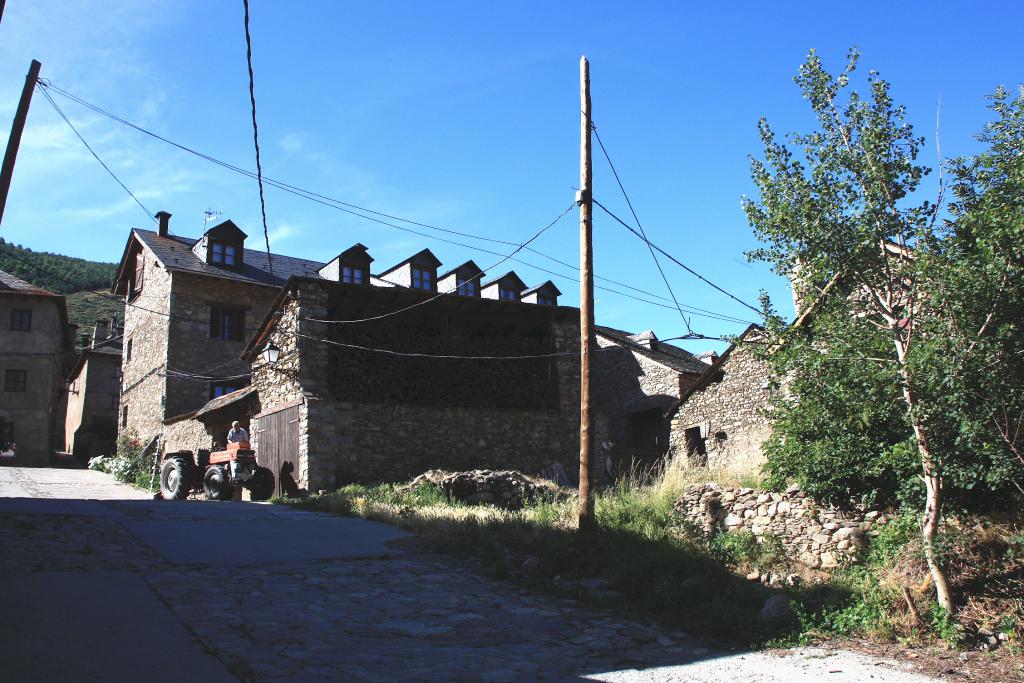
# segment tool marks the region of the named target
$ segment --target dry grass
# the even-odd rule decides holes
[[[650,486],[655,491],[661,493],[680,494],[687,486],[712,482],[724,487],[764,488],[764,478],[761,472],[757,470],[722,467],[693,467],[688,464],[685,457],[674,457],[666,462],[662,470],[656,473]]]

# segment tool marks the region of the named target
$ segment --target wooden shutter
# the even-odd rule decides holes
[[[244,340],[245,322],[245,312],[242,310],[231,311],[231,324],[230,337],[234,340]]]
[[[211,307],[210,328],[210,338],[220,338],[221,334],[221,318],[222,310],[216,307]]]
[[[135,278],[135,282],[134,291],[141,291],[144,279],[144,270],[145,262],[143,253],[140,253],[137,257],[136,261]]]

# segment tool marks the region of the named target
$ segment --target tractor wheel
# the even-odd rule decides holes
[[[232,496],[232,487],[229,482],[227,474],[223,468],[215,465],[206,469],[203,480],[203,485],[204,491],[208,500],[229,500]]]
[[[160,486],[162,497],[166,500],[175,499],[179,500],[187,498],[192,489],[193,479],[193,464],[183,456],[173,456],[165,459],[161,466],[160,477]]]
[[[246,482],[245,486],[249,489],[252,500],[257,501],[267,500],[273,495],[275,487],[275,481],[273,473],[268,469],[264,467],[257,467],[253,476]]]

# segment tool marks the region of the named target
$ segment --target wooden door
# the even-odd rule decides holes
[[[297,493],[296,476],[298,472],[299,458],[299,405],[292,405],[273,412],[265,413],[259,417],[257,461],[258,465],[268,468],[273,473],[275,480],[275,496],[288,494],[293,495]]]

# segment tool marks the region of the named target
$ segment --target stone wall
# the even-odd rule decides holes
[[[249,366],[240,357],[246,343],[256,331],[280,290],[275,287],[257,285],[228,279],[173,272],[170,335],[167,360],[169,368],[178,372],[229,378],[222,381],[237,388],[248,384],[248,378],[236,376],[249,374]],[[170,376],[167,381],[165,416],[170,417],[196,410],[204,405],[211,397],[211,380]],[[244,311],[245,320],[244,333],[239,340],[211,339],[210,330],[211,311],[217,305]]]
[[[63,376],[61,367],[65,331],[59,310],[63,303],[60,297],[23,295],[9,291],[0,296],[0,420],[12,430],[18,464],[32,466],[44,466],[49,464],[51,455],[61,444],[54,438],[59,400],[63,392]],[[25,391],[9,392],[5,390],[6,370],[25,371],[26,382]],[[12,313],[14,309],[31,310],[31,330],[22,332],[11,330]]]
[[[262,411],[301,397],[297,483],[311,490],[330,489],[351,481],[404,480],[429,469],[517,469],[531,473],[558,460],[571,472],[578,455],[579,373],[577,355],[578,323],[576,310],[505,302],[443,298],[405,314],[368,325],[326,325],[305,318],[353,319],[394,311],[431,295],[404,290],[353,287],[329,282],[302,281],[295,296],[284,307],[271,338],[282,350],[281,359],[273,370],[258,360],[253,363],[253,382],[258,390]],[[412,353],[450,353],[468,356],[567,353],[565,357],[506,361],[399,357],[329,344],[321,339]]]
[[[145,442],[160,432],[164,416],[165,379],[163,375],[166,368],[171,282],[171,276],[144,247],[139,257],[145,259],[144,274],[142,291],[126,304],[123,343],[121,407],[118,414],[119,430],[126,427],[132,430]],[[128,408],[126,425],[122,419],[124,408]],[[129,344],[131,348],[131,359],[127,358]]]
[[[782,493],[761,491],[749,488],[725,488],[709,483],[689,487],[674,505],[678,513],[707,534],[749,532],[762,540],[769,534],[780,540],[789,557],[813,568],[833,569],[843,560],[854,561],[857,551],[865,545],[866,539],[877,527],[886,524],[889,518],[878,511],[847,511],[821,506],[795,485]]]
[[[64,428],[65,450],[74,453],[77,458],[84,460],[101,455],[110,455],[114,454],[117,429],[117,413],[119,401],[120,383],[118,374],[121,364],[121,354],[86,351],[87,356],[77,376],[73,378],[67,393],[67,406]]]
[[[739,471],[756,471],[764,462],[760,446],[770,435],[771,427],[766,413],[773,391],[770,372],[766,363],[757,358],[752,345],[759,341],[754,333],[748,335],[718,361],[717,372],[704,378],[695,391],[689,395],[671,418],[672,452],[689,455],[686,433],[688,429],[698,429],[707,455],[690,454],[690,464],[727,468]]]
[[[194,419],[185,419],[165,425],[163,439],[162,452],[166,453],[183,450],[187,450],[195,453],[201,449],[213,450],[215,438],[209,431],[204,423]],[[225,436],[220,436],[222,442]]]

